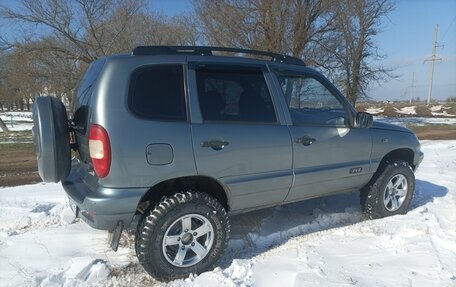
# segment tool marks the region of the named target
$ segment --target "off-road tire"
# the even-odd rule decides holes
[[[191,273],[198,274],[213,269],[221,256],[228,243],[230,228],[228,216],[224,208],[215,198],[203,193],[191,191],[187,191],[163,198],[157,205],[146,212],[140,221],[138,227],[135,240],[135,245],[136,253],[140,263],[147,272],[155,278],[161,281],[168,281],[186,277]],[[185,267],[178,267],[170,264],[165,257],[162,250],[162,244],[166,231],[175,220],[187,214],[198,214],[204,216],[211,223],[214,233],[214,240],[209,252],[204,258],[193,266]]]
[[[367,186],[361,190],[360,203],[363,211],[369,219],[381,218],[398,214],[405,214],[407,211],[413,195],[415,186],[415,177],[411,167],[406,161],[392,161],[385,164],[379,172],[378,172]],[[389,181],[398,174],[402,174],[407,179],[407,192],[404,200],[401,206],[396,210],[392,212],[385,207],[384,200],[385,189]]]

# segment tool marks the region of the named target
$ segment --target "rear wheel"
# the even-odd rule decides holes
[[[139,225],[136,236],[136,251],[139,261],[147,272],[157,279],[166,281],[185,277],[192,273],[198,274],[213,269],[228,243],[229,223],[227,213],[220,203],[209,195],[197,192],[183,192],[163,199],[157,206],[144,216]]]
[[[413,195],[415,183],[415,179],[414,174],[409,164],[404,161],[395,161],[387,164],[379,175],[374,179],[372,183],[361,191],[361,205],[363,210],[371,219],[380,218],[397,214],[405,214],[407,211]]]
[[[70,147],[68,131],[68,121],[65,107],[61,101],[54,97],[47,96],[45,97],[37,97],[34,104],[33,111],[33,116],[34,126],[32,129],[33,140],[37,156],[38,168],[39,174],[44,182],[58,182],[64,179],[68,176],[71,166]]]

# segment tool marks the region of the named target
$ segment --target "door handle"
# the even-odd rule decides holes
[[[296,143],[300,143],[306,146],[308,146],[312,144],[316,141],[316,139],[311,137],[307,135],[304,136],[300,138],[296,138],[295,141]]]
[[[221,140],[217,140],[215,139],[213,140],[207,141],[203,141],[201,144],[202,147],[209,147],[213,149],[214,150],[221,150],[227,146],[228,144],[229,146],[229,142]]]

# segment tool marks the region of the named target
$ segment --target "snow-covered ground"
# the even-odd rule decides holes
[[[32,112],[16,112],[12,111],[14,112],[2,112],[0,113],[0,117],[7,126],[10,131],[16,131],[31,130],[33,126]],[[0,132],[2,132],[2,130],[0,127]]]
[[[366,111],[367,112],[373,115],[379,114],[384,112],[384,108],[377,108],[369,107],[371,108],[367,108]]]
[[[385,109],[381,108],[369,108],[365,111],[373,115],[374,115],[377,120],[394,124],[403,125],[410,124],[419,125],[442,124],[456,124],[456,115],[448,114],[446,110],[448,108],[441,105],[430,107],[431,112],[436,117],[393,117],[375,116],[382,113]],[[31,130],[33,126],[32,112],[1,112],[0,117],[11,131],[16,131]],[[416,115],[415,106],[405,107],[400,109],[394,108],[398,114],[409,115]],[[2,132],[1,128],[0,132]]]
[[[456,115],[448,112],[451,108],[451,106],[438,105],[434,105],[434,106],[429,107],[429,112],[435,117],[456,117]],[[400,108],[393,107],[395,112],[398,116],[407,115],[417,115],[417,114],[416,110],[417,106],[408,106]],[[385,107],[366,107],[365,111],[373,115],[380,115],[385,111]],[[425,106],[420,106],[423,107]]]
[[[450,114],[449,114],[447,110],[448,110],[452,107],[446,107],[442,105],[437,105],[429,108],[433,116],[439,116],[452,117],[456,117],[456,115]]]
[[[438,124],[439,125],[451,125],[456,124],[456,118],[442,118],[420,117],[390,117],[378,116],[374,116],[374,120],[375,120],[392,124],[404,126],[408,124],[416,125],[421,126]]]
[[[364,220],[359,207],[358,194],[337,195],[258,211],[231,218],[232,230],[230,243],[219,267],[212,271],[165,284],[169,286],[406,286],[456,286],[456,141],[422,141],[425,158],[416,175],[417,181],[415,194],[408,214],[370,221]],[[39,184],[33,185],[0,189],[0,286],[141,286],[166,285],[156,282],[145,273],[138,264],[131,247],[132,236],[124,236],[122,246],[116,254],[108,248],[105,232],[92,229],[80,221],[74,221],[61,187],[57,184]]]
[[[396,113],[408,115],[416,115],[416,108],[415,106],[411,106],[409,107],[404,107],[399,109],[395,108],[394,108],[396,111]]]

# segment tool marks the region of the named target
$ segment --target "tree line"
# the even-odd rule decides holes
[[[375,41],[376,35],[381,32],[383,21],[394,8],[394,2],[388,0],[193,0],[191,11],[171,17],[154,11],[145,0],[22,0],[14,7],[0,6],[0,16],[5,21],[12,32],[6,37],[0,34],[0,109],[29,109],[34,97],[42,95],[53,95],[71,103],[73,93],[82,74],[91,62],[103,56],[118,53],[130,53],[135,46],[144,45],[208,45],[256,49],[291,55],[303,59],[307,65],[318,69],[328,76],[341,90],[352,104],[366,97],[370,85],[392,76],[390,69],[381,65],[382,55],[378,53],[378,45]]]

